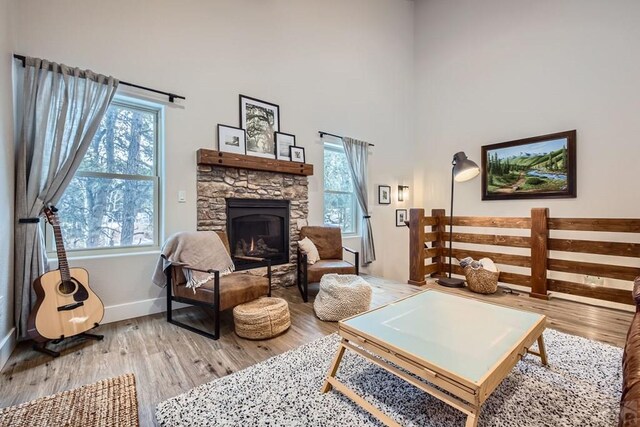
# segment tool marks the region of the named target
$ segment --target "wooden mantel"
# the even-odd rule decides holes
[[[245,155],[229,153],[206,149],[199,149],[197,152],[197,165],[213,165],[222,167],[241,168],[253,170],[275,172],[298,175],[309,176],[313,175],[313,165],[287,161],[257,157]]]

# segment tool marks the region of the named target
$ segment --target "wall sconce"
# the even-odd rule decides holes
[[[408,200],[409,194],[409,186],[398,185],[398,201],[402,202],[406,200]]]

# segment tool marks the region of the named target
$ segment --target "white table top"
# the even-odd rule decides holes
[[[367,312],[339,323],[402,350],[431,364],[453,373],[476,384],[500,361],[537,325],[545,319],[543,315],[496,305],[469,298],[453,295],[435,290],[428,290],[378,309]]]

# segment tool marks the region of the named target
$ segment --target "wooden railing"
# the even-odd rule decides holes
[[[475,259],[489,257],[497,264],[528,268],[531,274],[514,273],[501,271],[499,281],[529,288],[531,297],[547,299],[549,291],[621,303],[632,304],[630,285],[629,290],[548,278],[548,271],[597,276],[626,281],[631,281],[640,274],[640,267],[634,267],[610,264],[607,260],[597,263],[551,258],[549,251],[602,255],[640,259],[640,243],[632,243],[559,238],[550,238],[550,230],[590,232],[634,233],[640,240],[640,219],[549,218],[548,208],[533,208],[530,217],[453,217],[454,226],[452,256],[459,259],[469,256]],[[408,223],[410,230],[410,284],[425,285],[427,276],[436,277],[446,274],[449,268],[446,258],[448,254],[448,226],[450,222],[443,209],[432,210],[431,216],[425,216],[424,209],[411,209]],[[501,252],[499,248],[494,251],[479,250],[456,247],[456,243],[484,246],[520,248],[529,249],[528,256]],[[528,235],[488,234],[464,231],[466,227],[512,229],[525,229],[529,231]],[[453,274],[463,274],[462,268],[457,265],[452,265]]]

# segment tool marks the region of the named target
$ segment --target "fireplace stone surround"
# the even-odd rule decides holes
[[[227,199],[289,200],[289,262],[272,267],[272,282],[274,287],[281,286],[291,286],[295,284],[296,245],[299,238],[299,228],[307,224],[308,212],[308,177],[278,172],[256,171],[240,168],[226,167],[199,164],[197,172],[197,230],[218,231],[227,231]],[[266,267],[247,270],[252,274],[266,275]]]

